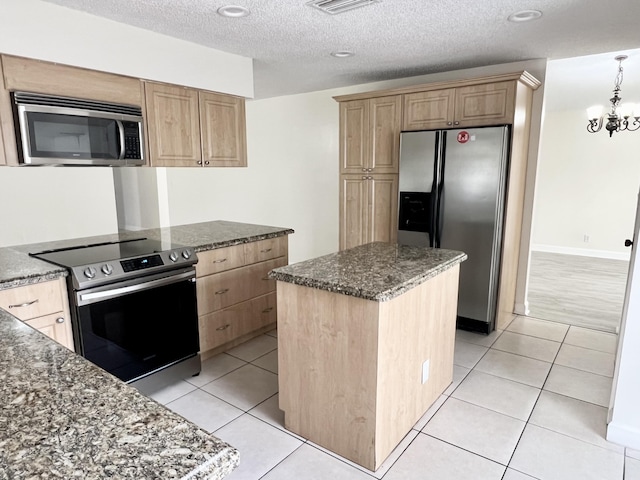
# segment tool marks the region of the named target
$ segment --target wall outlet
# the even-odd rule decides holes
[[[590,237],[589,235],[585,233],[583,236],[583,242],[585,243],[589,243],[590,241]]]
[[[427,360],[423,363],[422,368],[422,384],[424,384],[428,381],[429,375],[430,364],[429,360]]]

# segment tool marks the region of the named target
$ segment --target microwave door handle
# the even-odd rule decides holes
[[[125,141],[124,126],[121,120],[115,120],[117,124],[119,133],[119,137],[120,149],[119,158],[120,160],[124,159],[125,155]]]

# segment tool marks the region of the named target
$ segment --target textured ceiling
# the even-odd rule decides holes
[[[328,15],[307,5],[304,0],[143,0],[47,0],[52,3],[84,11],[88,13],[254,59],[255,96],[259,98],[306,92],[388,79],[537,58],[564,58],[636,48],[640,46],[639,30],[640,0],[527,0],[386,0],[337,15]],[[236,19],[219,17],[215,10],[226,4],[242,5],[252,11],[248,17]],[[536,9],[544,12],[541,19],[527,23],[507,22],[508,15],[523,9]],[[339,59],[329,56],[330,51],[353,50],[355,57]]]

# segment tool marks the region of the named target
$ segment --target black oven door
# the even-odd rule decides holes
[[[195,269],[191,268],[177,272],[158,274],[76,292],[75,299],[74,331],[77,352],[92,362],[124,381],[130,382],[198,354],[199,346],[195,275]]]

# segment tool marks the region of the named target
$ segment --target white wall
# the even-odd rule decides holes
[[[6,246],[112,233],[117,231],[116,208],[110,168],[97,167],[93,168],[66,167],[62,168],[18,167],[1,167],[0,173],[0,247]]]
[[[247,97],[253,97],[253,72],[252,59],[223,52],[109,20],[71,9],[37,0],[1,0],[0,21],[0,52],[137,77],[195,87]]]
[[[629,251],[623,244],[624,239],[632,236],[635,211],[635,203],[640,175],[640,133],[616,132],[611,139],[604,130],[593,135],[586,131],[586,114],[585,110],[557,111],[547,110],[542,135],[537,184],[535,215],[533,238],[533,249],[615,258],[628,258]],[[586,234],[590,242],[583,241]]]

